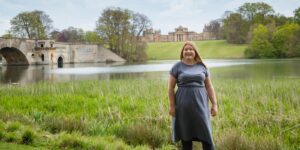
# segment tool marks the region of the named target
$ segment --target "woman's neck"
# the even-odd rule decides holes
[[[195,60],[191,59],[183,59],[182,61],[186,64],[191,65],[195,64],[197,62]]]

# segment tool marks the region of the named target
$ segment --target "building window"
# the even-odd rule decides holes
[[[43,48],[44,44],[41,44],[41,48]]]
[[[44,61],[44,54],[42,54],[41,57],[42,61]]]

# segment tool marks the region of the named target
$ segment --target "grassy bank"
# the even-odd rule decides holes
[[[244,51],[247,45],[242,45],[230,44],[223,40],[214,40],[212,41],[195,41],[195,44],[198,46],[201,57],[206,58],[243,58],[244,56]],[[155,43],[148,43],[147,53],[150,60],[164,60],[177,59],[179,58],[181,47],[182,49],[183,42],[159,42]]]
[[[171,124],[168,114],[167,86],[166,81],[152,80],[115,80],[111,81],[80,81],[64,83],[41,83],[24,87],[8,86],[0,86],[0,142],[5,143],[10,143],[14,146],[20,145],[28,145],[32,147],[50,149],[62,148],[89,149],[149,149],[153,148],[168,149],[176,149],[176,145],[172,145],[170,138]],[[260,149],[264,150],[289,149],[297,149],[300,145],[300,93],[300,80],[295,79],[245,80],[213,79],[219,102],[219,112],[218,117],[212,119],[214,139],[216,143],[217,149]]]

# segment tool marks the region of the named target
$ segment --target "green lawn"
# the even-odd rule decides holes
[[[247,46],[246,44],[240,45],[234,44],[230,44],[223,40],[213,40],[211,41],[195,41],[195,43],[198,47],[200,54],[202,58],[243,58],[244,56],[244,51]],[[148,43],[147,53],[148,55],[148,59],[151,60],[162,60],[179,59],[180,52],[183,44],[183,42],[158,42],[156,43]]]

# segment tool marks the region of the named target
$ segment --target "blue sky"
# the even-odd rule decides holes
[[[119,7],[129,9],[135,12],[141,13],[149,17],[152,22],[154,29],[161,29],[162,34],[166,34],[180,25],[187,27],[192,31],[202,32],[203,26],[212,20],[220,18],[226,10],[234,11],[245,2],[259,2],[256,0],[0,0],[0,36],[4,34],[10,27],[9,21],[20,12],[26,11],[41,10],[48,14],[53,21],[53,26],[60,30],[65,29],[71,26],[84,29],[86,31],[95,29],[97,19],[98,19],[104,9],[108,7]],[[293,16],[293,11],[300,6],[300,0],[261,0],[272,6],[276,13],[282,14],[286,16]]]

